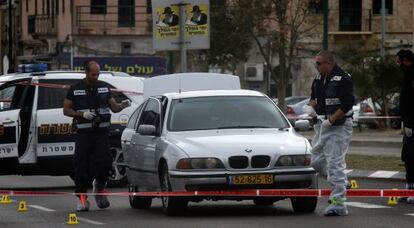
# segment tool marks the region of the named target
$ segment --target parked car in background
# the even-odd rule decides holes
[[[366,126],[372,128],[378,128],[379,126],[379,122],[377,117],[380,116],[381,112],[380,113],[381,108],[379,104],[376,102],[374,102],[372,98],[367,98],[355,104],[353,107],[354,114],[353,115],[353,122],[354,126],[359,126],[357,127]]]
[[[75,147],[75,133],[72,129],[72,118],[64,116],[62,111],[63,103],[68,87],[82,80],[85,76],[84,72],[68,71],[41,71],[28,73],[24,72],[12,74],[0,77],[0,175],[68,175],[73,177],[73,169],[72,160]],[[111,88],[114,99],[119,103],[128,98],[131,102],[131,106],[118,113],[113,113],[111,117],[110,140],[110,149],[114,159],[109,179],[109,185],[126,185],[126,179],[125,167],[118,164],[123,162],[120,142],[121,134],[124,129],[131,114],[143,101],[143,79],[129,76],[121,76],[117,73],[111,72],[101,72],[99,78]]]

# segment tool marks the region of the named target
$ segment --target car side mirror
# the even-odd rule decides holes
[[[153,125],[148,125],[142,124],[144,125],[139,125],[138,129],[138,133],[142,135],[155,135],[156,129],[157,128]]]
[[[307,130],[311,127],[310,126],[309,120],[299,120],[295,121],[294,125],[295,129],[302,131],[303,130]]]

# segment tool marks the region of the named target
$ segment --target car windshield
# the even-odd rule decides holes
[[[197,130],[220,129],[243,128],[285,128],[290,127],[281,113],[267,97],[239,96],[215,96],[213,97],[204,97],[177,99],[173,100],[171,106],[168,119],[167,128],[170,131],[186,131]]]

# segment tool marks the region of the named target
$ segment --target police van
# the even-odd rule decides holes
[[[78,82],[86,76],[83,72],[67,71],[42,71],[29,73],[25,72],[1,76],[0,77],[0,175],[16,174],[21,175],[56,175],[60,176],[67,175],[73,177],[72,157],[75,149],[74,134],[72,127],[72,119],[63,115],[63,101],[70,86]],[[118,103],[126,99],[131,100],[131,106],[118,113],[112,113],[110,134],[111,146],[114,162],[110,177],[110,185],[121,185],[126,183],[125,170],[123,166],[123,156],[121,151],[120,138],[122,133],[133,110],[143,102],[143,78],[121,75],[114,72],[101,72],[99,78],[111,88],[113,96]]]

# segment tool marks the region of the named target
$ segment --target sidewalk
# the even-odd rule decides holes
[[[402,145],[402,135],[400,129],[389,129],[385,130],[373,129],[363,129],[360,131],[354,128],[352,139],[348,153],[351,154],[375,155],[388,156],[400,156]],[[346,171],[349,178],[375,178],[405,181],[405,172],[376,170],[361,170],[351,169]],[[299,131],[298,133],[304,136],[311,141],[314,135],[314,130],[308,131]]]
[[[402,137],[400,129],[383,130],[373,129],[363,129],[361,132],[354,128],[352,139],[350,146],[367,147],[371,146],[376,147],[385,147],[402,148]],[[314,135],[314,130],[308,131],[299,131],[298,133],[306,137],[311,141]]]

